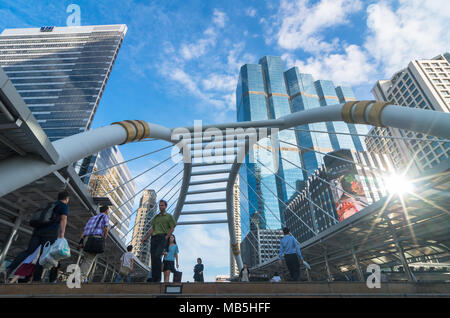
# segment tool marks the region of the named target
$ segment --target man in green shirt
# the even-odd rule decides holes
[[[175,220],[171,214],[166,213],[167,202],[163,200],[159,200],[159,205],[160,213],[153,218],[152,223],[152,227],[148,233],[143,237],[142,243],[146,242],[149,236],[151,236],[151,256],[152,282],[161,282],[161,258],[169,238],[172,234],[175,228],[176,224]]]

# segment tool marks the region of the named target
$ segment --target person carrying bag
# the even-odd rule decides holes
[[[102,235],[98,235],[90,234],[92,235],[88,235],[86,241],[83,245],[83,251],[90,253],[99,254],[103,253],[105,248],[105,239]],[[106,215],[100,215],[95,225],[93,230],[99,229],[99,224]]]
[[[109,213],[110,211],[108,206],[103,206],[99,208],[101,213],[90,218],[85,227],[80,241],[79,248],[83,248],[83,252],[84,260],[80,267],[81,275],[81,281],[84,282],[88,276],[98,255],[104,252],[105,248],[105,242],[107,238],[109,229]]]

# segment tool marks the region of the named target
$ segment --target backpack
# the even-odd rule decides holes
[[[41,208],[40,208],[32,213],[29,223],[32,227],[37,228],[41,228],[46,226],[52,223],[57,223],[58,219],[58,218],[54,210],[57,204],[57,202],[52,202],[46,205],[48,206]]]

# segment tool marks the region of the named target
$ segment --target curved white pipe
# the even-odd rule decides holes
[[[113,146],[121,144],[127,139],[127,132],[121,125],[111,125],[104,127],[94,129],[55,141],[53,145],[59,156],[58,161],[54,164],[50,164],[31,155],[26,157],[16,156],[9,158],[0,162],[0,197],[31,183],[51,173],[67,166],[81,159]],[[171,130],[167,128],[153,124],[149,124],[150,129],[150,133],[149,137],[161,139],[171,142],[170,138]]]
[[[113,125],[95,129],[55,141],[53,144],[59,155],[58,161],[53,165],[31,156],[23,157],[17,156],[9,158],[0,162],[0,197],[47,175],[70,164],[99,151],[123,143],[128,138],[125,129],[119,125]],[[410,130],[440,137],[450,139],[450,114],[428,110],[389,105],[381,112],[381,122],[386,126]],[[277,126],[282,130],[309,123],[329,121],[342,121],[342,108],[344,104],[335,105],[322,107],[295,113],[282,117],[276,120],[267,120],[268,124]],[[154,124],[149,123],[150,133],[148,137],[160,139],[171,142],[171,129]],[[227,126],[233,127],[237,126],[250,127],[252,122],[221,124],[221,128]],[[264,126],[264,120],[253,124],[259,127]],[[370,110],[371,106],[366,111],[366,119]]]

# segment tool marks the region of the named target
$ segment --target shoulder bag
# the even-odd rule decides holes
[[[87,240],[83,249],[86,252],[95,254],[99,254],[104,252],[105,246],[105,240],[103,236],[104,235],[89,235]],[[99,218],[94,228],[94,230],[96,230],[98,226],[98,225],[104,216],[104,215],[100,217]]]

